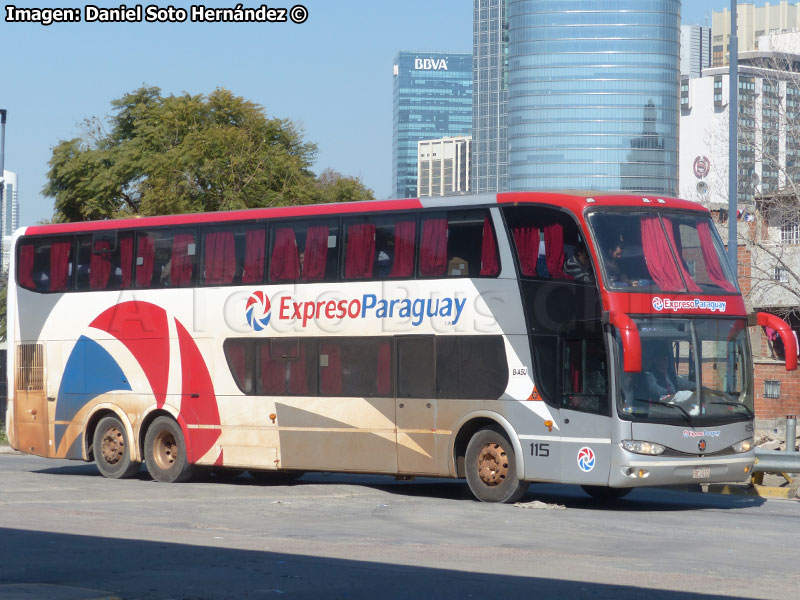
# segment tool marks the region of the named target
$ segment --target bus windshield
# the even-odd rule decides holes
[[[620,365],[618,407],[620,415],[639,421],[679,421],[702,424],[712,421],[739,420],[752,418],[754,405],[752,377],[746,324],[745,319],[688,319],[640,318],[635,320],[640,333],[642,348],[642,371],[634,373],[623,372]],[[623,349],[618,335],[616,346],[621,358]]]
[[[722,243],[710,218],[702,213],[670,211],[652,211],[645,213],[594,212],[589,218],[605,276],[606,286],[610,288],[645,288],[649,291],[718,294],[739,293],[735,280],[732,276]]]

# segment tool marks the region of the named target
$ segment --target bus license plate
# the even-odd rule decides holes
[[[710,467],[695,467],[693,470],[693,479],[702,479],[709,478],[711,473]]]

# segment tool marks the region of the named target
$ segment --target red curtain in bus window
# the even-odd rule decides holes
[[[195,244],[195,239],[193,234],[176,234],[174,238],[171,258],[170,277],[170,284],[174,286],[185,286],[191,284],[193,263],[192,257],[189,253],[189,246]]]
[[[32,277],[34,261],[34,247],[31,243],[20,246],[19,263],[17,268],[18,274],[19,284],[24,287],[30,289],[35,289],[35,284]]]
[[[563,227],[561,224],[551,224],[544,227],[544,235],[547,270],[552,278],[571,279],[563,272],[564,256]]]
[[[294,230],[288,227],[278,228],[275,232],[275,238],[270,265],[270,281],[293,281],[299,279],[300,267],[295,234]]]
[[[318,281],[324,279],[327,261],[329,227],[325,225],[309,226],[307,231],[302,270],[302,279],[306,281]]]
[[[389,277],[411,277],[413,273],[415,249],[415,235],[416,223],[412,220],[396,223],[394,233],[394,255],[391,269]]]
[[[377,372],[376,391],[378,397],[388,397],[392,396],[391,383],[391,347],[389,342],[381,342],[378,351]]]
[[[729,292],[735,292],[736,290],[733,284],[726,279],[720,263],[718,255],[715,248],[709,226],[707,222],[702,221],[698,223],[697,230],[702,253],[710,280],[716,285]]]
[[[137,235],[136,279],[136,284],[140,287],[149,287],[152,277],[154,262],[154,242],[151,235]]]
[[[538,227],[516,227],[513,231],[514,238],[520,265],[521,274],[524,276],[536,276],[536,266],[539,249],[539,231]]]
[[[327,366],[320,365],[320,394],[335,396],[342,394],[342,379],[341,356],[340,348],[337,344],[327,343],[322,343],[320,346],[320,360],[327,356]]]
[[[680,291],[685,289],[672,255],[669,244],[664,234],[658,217],[641,217],[641,232],[643,251],[649,273],[656,284],[664,291]]]
[[[69,260],[72,243],[71,239],[63,241],[55,241],[51,243],[50,260],[50,291],[62,291],[67,289],[69,274]]]
[[[106,289],[111,269],[111,253],[107,251],[112,247],[109,240],[100,240],[92,244],[90,260],[90,271],[89,275],[90,283],[90,289],[95,290],[101,290]],[[101,250],[100,254],[94,250]]]
[[[678,267],[686,282],[688,290],[692,292],[702,292],[701,288],[696,283],[689,273],[681,254],[679,254]],[[666,217],[662,217],[667,236],[669,242],[676,251],[679,249],[674,234],[674,228],[669,218]]]
[[[294,395],[304,396],[310,394],[309,375],[309,366],[307,359],[306,345],[301,342],[299,350],[299,355],[297,360],[291,360],[289,363],[289,394]]]
[[[118,239],[120,250],[120,260],[121,282],[122,288],[130,288],[132,281],[133,247],[133,234],[121,234]]]
[[[347,227],[347,241],[345,267],[345,279],[360,279],[372,277],[375,255],[375,226],[371,224],[355,224]]]
[[[499,271],[499,262],[497,254],[497,249],[493,232],[489,218],[485,216],[484,220],[481,259],[481,265],[480,276],[487,276],[496,275]]]
[[[445,274],[447,263],[447,222],[446,218],[436,218],[423,221],[421,246],[420,255],[420,274],[424,276],[439,276]]]
[[[227,284],[232,282],[236,271],[235,241],[233,231],[209,232],[204,237],[204,266],[205,270],[204,283],[209,284]]]
[[[282,360],[275,360],[270,357],[269,344],[266,343],[261,346],[261,357],[259,375],[260,379],[258,389],[260,394],[269,395],[281,395],[285,393],[286,363]]]
[[[265,229],[256,229],[254,230],[247,230],[245,237],[245,250],[244,265],[242,279],[242,283],[253,283],[263,281],[265,251],[266,233]]]

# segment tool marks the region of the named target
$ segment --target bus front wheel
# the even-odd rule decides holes
[[[93,455],[99,472],[105,477],[115,479],[129,478],[135,475],[140,469],[140,464],[131,459],[128,436],[124,426],[118,418],[113,416],[106,416],[100,420],[95,430],[93,440]]]
[[[498,426],[491,426],[478,430],[470,440],[467,446],[465,458],[466,476],[470,490],[478,500],[485,502],[513,503],[520,499],[528,490],[528,483],[518,480],[515,452],[512,445],[505,433]]]
[[[189,463],[183,434],[179,425],[171,417],[161,416],[154,420],[148,429],[145,438],[145,460],[148,471],[154,480],[167,483],[188,481],[194,475],[195,467]]]

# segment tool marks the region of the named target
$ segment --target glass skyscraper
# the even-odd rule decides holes
[[[509,54],[509,88],[508,133],[509,152],[508,189],[595,189],[676,195],[678,187],[679,53],[680,0],[508,0]]]
[[[508,58],[508,31],[506,15],[507,0],[473,0],[473,137],[472,186],[474,192],[489,192],[504,191],[507,186],[507,126],[508,92],[507,64]]]
[[[417,141],[441,138],[470,135],[472,123],[472,54],[465,53],[417,52],[399,52],[394,63],[392,173],[392,196],[396,198],[415,197],[417,192]]]

